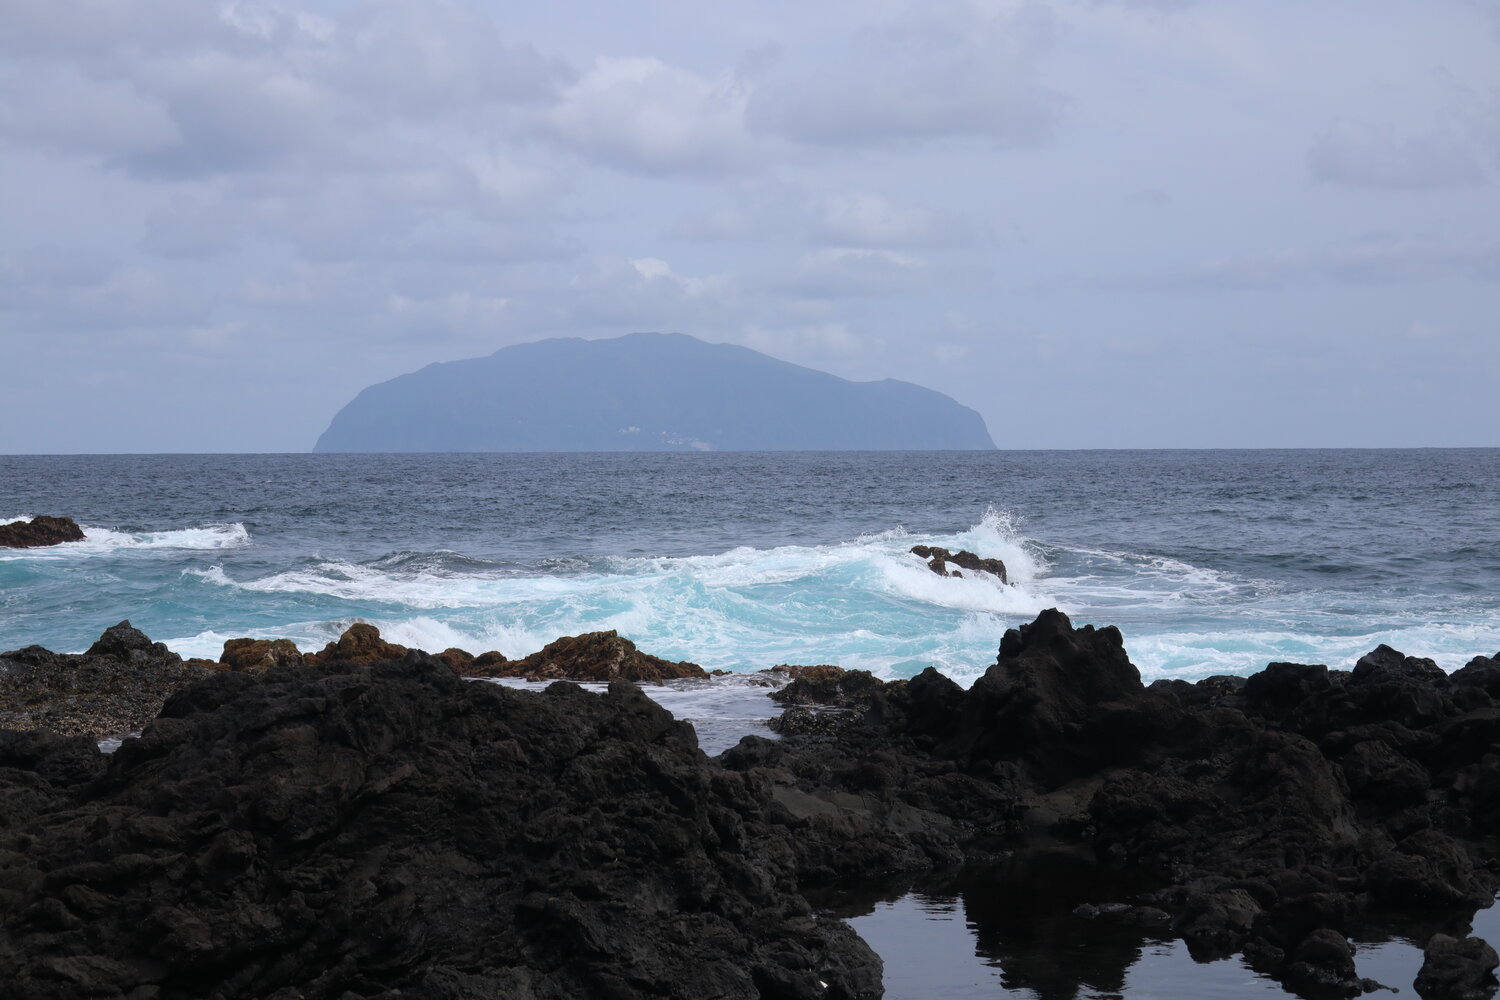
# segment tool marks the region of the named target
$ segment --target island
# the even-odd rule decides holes
[[[741,346],[708,343],[684,334],[636,333],[612,339],[559,338],[505,347],[487,357],[435,364],[364,389],[337,413],[312,450],[320,452],[751,451],[812,450],[985,450],[995,448],[980,414],[940,392],[896,379],[860,383],[777,359]]]

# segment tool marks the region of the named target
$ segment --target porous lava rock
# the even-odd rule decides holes
[[[71,517],[57,517],[40,515],[29,521],[19,520],[0,525],[0,547],[27,548],[52,546],[66,542],[85,540],[85,533]]]
[[[156,716],[168,695],[210,672],[199,665],[185,663],[161,643],[155,643],[125,620],[108,630],[83,654],[58,654],[35,645],[0,654],[0,727],[15,730],[44,730],[64,735],[88,736],[97,739],[136,731]]]
[[[788,684],[781,742],[748,739],[722,757],[728,767],[766,774],[776,799],[809,834],[802,850],[806,872],[835,876],[984,858],[1024,845],[1090,848],[1107,863],[1165,875],[1169,884],[1140,901],[1172,914],[1172,929],[1201,960],[1243,952],[1259,968],[1302,989],[1343,994],[1364,989],[1344,951],[1348,935],[1377,912],[1452,914],[1491,904],[1499,879],[1485,842],[1500,817],[1500,706],[1489,692],[1491,661],[1482,657],[1451,678],[1428,662],[1378,648],[1347,672],[1318,665],[1276,664],[1249,678],[1143,684],[1115,628],[1075,627],[1063,613],[1050,610],[1004,636],[996,662],[967,692],[931,669],[911,679],[803,698]],[[809,703],[838,703],[839,711],[808,719]],[[842,853],[826,853],[837,830],[847,839]]]
[[[285,639],[273,639],[234,638],[225,641],[219,663],[230,670],[261,673],[278,666],[301,665],[305,662],[303,655],[293,642]]]
[[[365,665],[400,658],[408,652],[407,647],[385,641],[376,626],[366,623],[355,623],[342,633],[337,641],[326,644],[321,652],[304,654],[304,662],[308,665],[326,664]]]
[[[432,1000],[715,997],[724,1000],[849,1000],[880,995],[881,962],[845,924],[814,914],[798,891],[792,829],[774,818],[762,777],[718,768],[699,752],[693,732],[624,681],[597,695],[563,682],[538,693],[465,682],[435,658],[418,654],[360,667],[346,661],[213,675],[173,695],[158,718],[106,760],[90,745],[53,736],[0,733],[0,983],[27,1000],[257,998]]]
[[[911,553],[927,561],[930,570],[940,576],[961,578],[963,574],[960,570],[988,573],[999,578],[1002,583],[1008,583],[1007,571],[1003,561],[997,558],[984,558],[965,549],[955,553],[941,547],[922,545],[917,545],[910,549]],[[961,569],[950,569],[949,562]]]
[[[539,651],[521,659],[500,661],[486,666],[481,674],[477,659],[468,672],[474,676],[517,677],[535,681],[561,679],[590,682],[604,682],[623,680],[639,683],[661,683],[667,680],[683,678],[703,678],[710,675],[700,666],[690,662],[673,662],[639,651],[632,641],[619,635],[615,629],[559,638]]]
[[[1497,988],[1495,970],[1500,961],[1495,950],[1483,939],[1471,937],[1456,938],[1443,934],[1435,934],[1424,948],[1424,960],[1415,982],[1415,988],[1422,1000],[1487,1000],[1495,995]]]

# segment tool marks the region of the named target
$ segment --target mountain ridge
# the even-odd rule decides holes
[[[895,379],[859,383],[732,344],[712,344],[684,334],[635,333],[610,339],[556,338],[506,346],[482,358],[436,363],[365,388],[340,410],[314,445],[313,452],[805,450],[985,450],[995,448],[980,414],[938,391]]]

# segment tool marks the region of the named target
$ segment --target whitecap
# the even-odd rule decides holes
[[[211,524],[200,527],[150,532],[130,532],[86,524],[80,525],[86,537],[82,541],[67,542],[43,548],[28,549],[18,554],[7,554],[3,559],[59,559],[120,554],[138,551],[169,550],[199,550],[206,551],[238,548],[250,544],[250,534],[243,523]]]

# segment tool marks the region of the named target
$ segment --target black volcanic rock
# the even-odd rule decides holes
[[[110,628],[83,654],[57,654],[36,645],[0,654],[0,727],[19,730],[46,730],[67,735],[86,735],[98,739],[138,730],[156,716],[168,695],[210,672],[202,666],[186,662],[161,643],[154,643],[126,620]]]
[[[1003,583],[1008,583],[1008,575],[1003,561],[997,558],[984,558],[964,549],[954,554],[945,548],[925,545],[915,545],[909,551],[918,557],[928,561],[928,567],[939,576],[952,577],[963,577],[961,570],[986,573],[996,576]],[[960,569],[950,569],[947,563],[951,563]]]
[[[1415,982],[1416,991],[1423,1000],[1487,1000],[1495,995],[1497,988],[1495,970],[1500,961],[1495,950],[1483,939],[1470,937],[1458,939],[1442,934],[1432,936],[1424,950],[1424,961]]]
[[[1017,845],[1088,847],[1112,864],[1168,875],[1172,883],[1144,900],[1172,914],[1172,930],[1202,960],[1242,952],[1258,967],[1302,989],[1346,995],[1369,987],[1355,976],[1346,936],[1379,910],[1442,914],[1489,905],[1500,880],[1483,851],[1500,815],[1500,709],[1485,690],[1487,663],[1476,663],[1462,682],[1393,651],[1376,650],[1353,672],[1281,663],[1249,678],[1143,685],[1115,628],[1076,627],[1055,609],[1005,635],[996,664],[967,692],[931,671],[909,680],[815,692],[840,707],[820,726],[798,716],[777,745],[749,739],[723,757],[728,767],[765,773],[777,796],[800,818],[807,836],[797,847],[807,874],[834,875],[985,858]],[[831,848],[834,829],[846,835],[842,853]],[[810,710],[795,704],[783,718]]]
[[[623,682],[599,696],[562,682],[539,694],[460,680],[446,664],[415,652],[398,662],[272,668],[261,675],[222,671],[170,698],[161,716],[107,762],[57,737],[0,735],[0,867],[0,979],[9,995],[45,1000],[78,998],[423,998],[429,1000],[718,997],[731,1000],[874,997],[880,990],[880,962],[846,925],[813,914],[796,889],[796,862],[786,827],[768,821],[762,781],[712,766],[697,749],[693,731]]]
[[[19,520],[0,525],[0,547],[26,548],[51,546],[66,542],[85,540],[85,534],[71,517],[56,517],[40,515],[29,521]]]
[[[367,388],[337,413],[313,449],[318,452],[816,450],[989,449],[994,447],[980,415],[941,393],[902,381],[853,382],[731,345],[706,343],[685,335],[640,333],[606,340],[556,339],[506,347],[486,358],[437,364]]]
[[[0,978],[30,996],[286,998],[413,997],[850,997],[877,991],[879,963],[845,928],[809,914],[803,885],[1003,859],[1021,848],[1086,856],[1156,888],[1143,896],[1067,903],[1055,931],[1146,918],[1162,922],[1201,960],[1241,953],[1253,966],[1312,996],[1370,990],[1348,937],[1390,910],[1452,922],[1493,900],[1500,870],[1490,838],[1500,825],[1500,705],[1488,690],[1492,660],[1479,658],[1450,679],[1424,661],[1379,648],[1350,671],[1278,663],[1249,678],[1143,684],[1116,629],[1078,626],[1053,609],[1003,636],[995,665],[967,692],[933,669],[897,682],[825,665],[787,669],[779,741],[750,736],[713,761],[698,752],[692,732],[623,681],[599,697],[563,682],[538,695],[460,679],[449,662],[414,651],[399,661],[364,663],[382,645],[372,629],[351,635],[345,659],[212,674],[169,698],[157,720],[106,762],[87,740],[0,731]],[[1482,943],[1432,941],[1421,987],[1424,997],[1484,996],[1492,955]],[[117,670],[148,669],[164,651],[122,622],[88,656]],[[1089,982],[1115,983],[1136,943],[1121,948]],[[981,924],[1005,925],[1007,901],[974,902]],[[35,648],[5,655],[21,665],[55,656]]]

